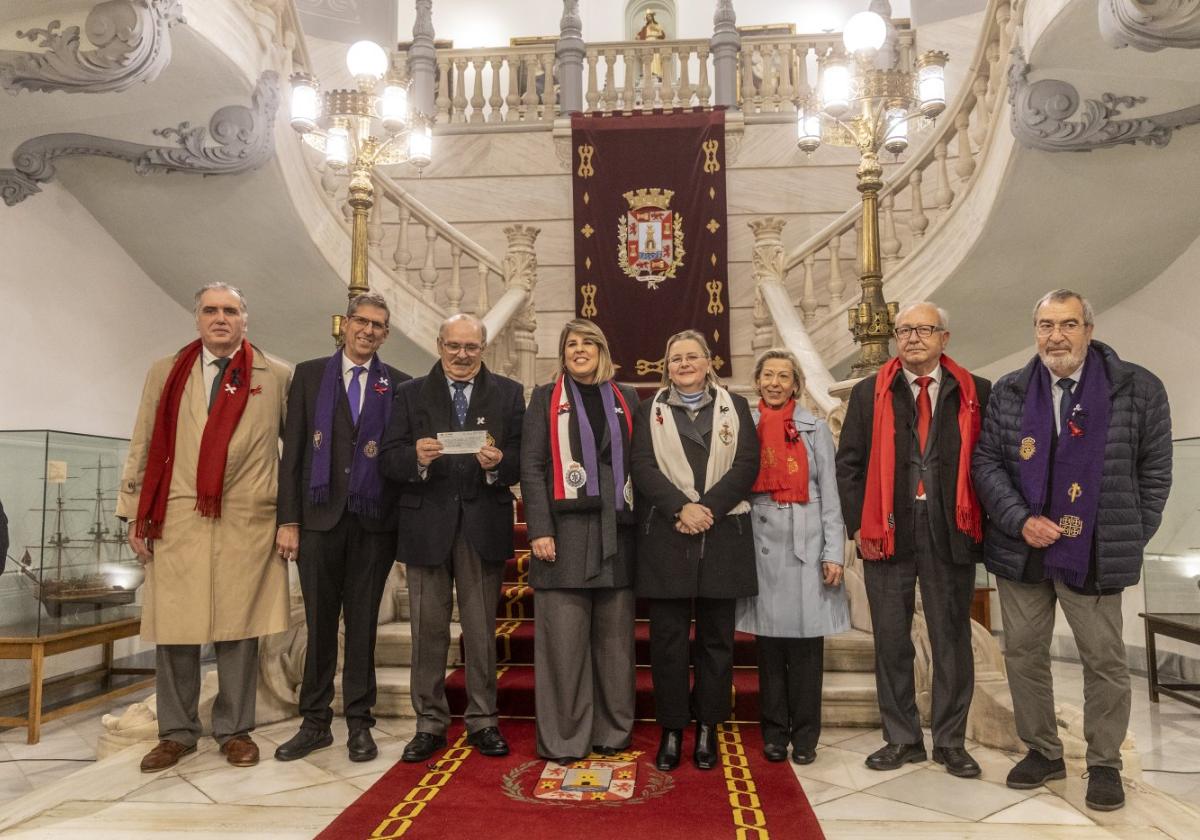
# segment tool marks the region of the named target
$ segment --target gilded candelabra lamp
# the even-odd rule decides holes
[[[862,377],[878,369],[889,357],[888,346],[898,305],[883,298],[878,217],[878,194],[883,185],[879,153],[881,149],[898,155],[907,148],[909,122],[919,118],[934,119],[946,108],[944,68],[949,56],[944,52],[930,50],[918,56],[915,72],[901,67],[878,68],[876,59],[887,38],[887,22],[878,14],[868,11],[850,17],[843,34],[846,55],[830,54],[819,59],[819,81],[815,97],[797,104],[797,146],[809,155],[823,143],[858,149],[860,156],[856,186],[862,197],[862,230],[859,242],[861,301],[849,310],[849,327],[861,350],[850,375]]]
[[[301,72],[292,76],[291,125],[309,145],[324,153],[327,166],[350,174],[348,202],[353,211],[352,226],[351,272],[348,293],[350,299],[368,291],[367,222],[375,200],[371,174],[376,165],[409,163],[419,170],[432,161],[432,122],[410,106],[409,85],[391,69],[387,53],[372,41],[358,41],[347,51],[347,66],[356,83],[357,90],[333,89],[322,94],[315,77]],[[334,314],[332,332],[335,342],[342,344],[343,315]]]

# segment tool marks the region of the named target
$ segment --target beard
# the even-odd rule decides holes
[[[1086,356],[1088,345],[1084,343],[1074,349],[1065,356],[1053,356],[1049,352],[1039,351],[1039,357],[1045,366],[1056,376],[1061,377],[1068,376],[1081,366]]]

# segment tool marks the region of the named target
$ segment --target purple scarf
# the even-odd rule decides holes
[[[376,460],[379,453],[380,440],[390,418],[393,401],[393,392],[384,367],[378,356],[373,356],[368,369],[367,382],[357,427],[357,442],[351,467],[348,507],[351,512],[380,519],[383,482]],[[342,366],[343,352],[339,351],[329,358],[323,373],[315,408],[313,448],[309,493],[312,504],[323,504],[328,502],[331,472],[333,415],[337,402],[346,398]]]
[[[1078,588],[1084,585],[1088,573],[1101,488],[1105,450],[1111,407],[1109,382],[1103,358],[1095,348],[1089,348],[1080,382],[1066,399],[1071,401],[1070,415],[1056,442],[1052,469],[1050,459],[1054,429],[1054,406],[1052,397],[1050,371],[1035,357],[1023,411],[1019,453],[1019,476],[1023,495],[1033,515],[1043,512],[1063,530],[1062,536],[1045,551],[1044,565],[1046,577]]]
[[[631,507],[626,502],[624,491],[626,481],[625,438],[621,420],[616,411],[615,386],[604,387],[610,383],[603,383],[598,389],[601,397],[610,438],[612,467],[614,482],[615,510],[624,511]],[[577,427],[582,458],[587,477],[584,486],[586,496],[600,498],[598,455],[598,447],[594,432],[583,408],[583,400],[575,381],[569,376],[563,376],[570,389],[570,399],[576,409],[572,415],[572,426]]]

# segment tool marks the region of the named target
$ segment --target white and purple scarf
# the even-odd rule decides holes
[[[554,487],[553,508],[563,511],[593,510],[601,508],[600,468],[600,445],[588,419],[578,386],[569,376],[560,375],[551,392],[549,425]],[[632,418],[629,406],[615,383],[610,381],[599,386],[611,448],[614,506],[618,514],[631,512],[633,505],[628,462],[632,429]]]

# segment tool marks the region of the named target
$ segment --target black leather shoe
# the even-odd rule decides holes
[[[772,762],[784,762],[787,758],[787,749],[786,745],[768,743],[764,745],[763,754],[767,761]]]
[[[331,746],[333,742],[333,736],[329,730],[321,730],[306,728],[301,728],[296,735],[284,743],[278,746],[274,754],[275,759],[279,761],[291,761],[303,758],[314,751]]]
[[[965,749],[960,747],[934,747],[932,755],[933,761],[946,767],[947,772],[957,777],[972,778],[980,776],[981,768]]]
[[[905,764],[922,762],[927,760],[927,754],[922,743],[916,744],[887,744],[867,757],[865,763],[868,768],[881,771],[894,770],[899,768]]]
[[[362,727],[350,733],[347,744],[350,761],[363,762],[374,760],[378,755],[378,748],[371,734],[369,727]]]
[[[437,735],[426,732],[418,732],[406,746],[401,757],[402,761],[411,763],[422,762],[427,760],[438,750],[446,746],[447,742],[445,735]]]
[[[624,751],[620,748],[604,745],[592,745],[592,753],[606,757],[614,756]]]
[[[655,762],[656,770],[667,771],[674,769],[679,765],[681,758],[682,734],[681,730],[663,728],[660,743]]]
[[[815,760],[815,749],[802,749],[793,747],[792,756],[792,760],[795,764],[802,765],[812,764]]]
[[[1104,766],[1089,766],[1087,770],[1088,783],[1085,801],[1088,808],[1100,811],[1112,811],[1122,808],[1125,802],[1125,797],[1119,771],[1115,768]]]
[[[1040,786],[1047,781],[1066,779],[1065,763],[1061,757],[1057,759],[1049,759],[1038,751],[1031,749],[1024,758],[1013,767],[1006,780],[1006,785],[1011,788],[1021,790],[1032,789]]]
[[[501,757],[509,754],[509,746],[497,727],[491,726],[470,734],[467,738],[467,742],[478,749],[481,754],[491,757]]]
[[[716,740],[716,726],[709,724],[697,723],[695,745],[693,755],[694,764],[698,769],[705,770],[713,769],[717,763]]]

